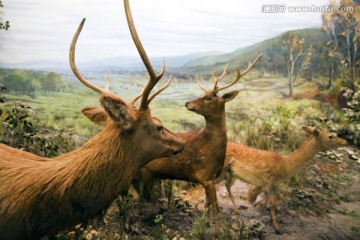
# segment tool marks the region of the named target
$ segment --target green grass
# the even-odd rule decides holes
[[[241,90],[235,100],[226,104],[228,134],[229,140],[241,142],[252,146],[264,149],[290,151],[297,147],[304,138],[298,138],[299,132],[303,135],[300,127],[305,124],[312,124],[311,120],[320,116],[333,117],[334,109],[320,107],[319,101],[306,99],[297,100],[281,98],[281,92],[286,92],[286,78],[263,78],[259,79],[244,81],[221,93],[220,95],[233,90]],[[94,93],[82,86],[77,86],[69,92],[50,93],[46,96],[39,94],[35,100],[25,96],[19,96],[7,95],[9,105],[15,99],[21,99],[24,104],[32,107],[35,113],[32,117],[35,125],[63,129],[82,136],[90,137],[97,133],[103,127],[97,126],[82,115],[81,109],[86,106],[95,106],[100,107],[98,94]],[[184,105],[186,101],[199,97],[203,92],[192,82],[174,83],[154,100],[151,104],[152,114],[160,119],[168,129],[175,132],[189,130],[181,123],[190,123],[197,129],[204,127],[204,117],[187,110]],[[141,87],[133,85],[131,81],[123,82],[115,79],[115,92],[125,100],[129,101],[140,91]],[[314,84],[308,83],[300,86],[298,91],[313,91]],[[278,91],[253,91],[244,90],[244,83],[247,89],[253,89],[277,87]],[[212,82],[204,83],[210,86]],[[336,117],[340,119],[341,115]]]

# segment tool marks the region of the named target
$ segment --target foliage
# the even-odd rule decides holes
[[[2,15],[4,15],[2,10],[0,10],[0,31],[1,29],[8,30],[10,26],[10,25],[9,21],[5,21],[2,19]],[[0,8],[2,8],[5,6],[2,3],[2,1],[0,1]]]
[[[354,93],[354,91],[350,89],[346,89],[343,94],[347,101],[347,108],[344,108],[345,115],[350,123],[359,123],[360,121],[360,90]]]
[[[39,79],[41,85],[41,89],[46,92],[50,91],[54,92],[58,92],[62,90],[66,87],[66,85],[63,79],[60,74],[52,72],[49,73],[43,76]]]
[[[322,30],[326,32],[329,39],[327,43],[329,50],[328,57],[337,59],[342,71],[342,78],[346,80],[352,90],[356,90],[357,72],[359,62],[360,52],[359,53],[360,47],[359,43],[360,37],[360,6],[353,0],[341,0],[340,3],[333,2],[330,6],[335,8],[340,7],[347,8],[347,11],[327,11],[322,14],[323,25]]]
[[[355,144],[355,145],[360,146],[360,90],[354,93],[355,92],[350,89],[346,89],[344,92],[344,97],[346,98],[347,102],[347,107],[343,109],[344,112],[347,119],[347,124],[342,127],[341,130],[341,134],[343,135],[349,140]]]
[[[39,135],[32,123],[29,119],[32,114],[32,109],[29,107],[22,104],[18,100],[2,117],[3,121],[0,130],[0,142],[10,146],[16,148],[33,153],[40,156],[51,157],[57,156],[59,152],[59,145],[62,145],[66,151],[73,150],[71,149],[75,146],[71,140],[71,136],[67,136],[62,132],[60,132],[51,139]]]
[[[294,108],[291,108],[284,104],[282,104],[274,108],[267,108],[254,110],[250,110],[246,108],[240,108],[235,111],[228,112],[228,117],[230,121],[232,120],[236,123],[228,125],[228,137],[230,141],[235,141],[253,147],[265,150],[280,151],[292,151],[301,145],[304,140],[304,137],[299,137],[299,133],[301,133],[301,126],[306,125],[313,125],[312,120],[314,117],[315,112],[310,108],[307,109],[301,105]]]
[[[50,72],[50,73],[35,71],[15,70],[1,69],[0,72],[1,73],[0,78],[0,83],[4,84],[10,91],[19,94],[31,96],[33,98],[35,98],[38,91],[42,90],[46,92],[49,91],[56,91],[56,92],[64,90],[67,87],[62,77],[57,73]]]

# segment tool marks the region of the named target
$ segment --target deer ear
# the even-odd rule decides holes
[[[302,127],[304,131],[312,135],[317,136],[319,135],[319,131],[315,130],[312,128],[305,126]]]
[[[112,120],[113,120],[121,124],[124,129],[129,129],[132,127],[134,120],[135,122],[135,117],[132,113],[128,106],[122,99],[113,97],[108,95],[102,95],[100,98],[101,105],[103,106],[106,112]]]
[[[230,91],[232,92],[225,93],[222,97],[225,102],[231,101],[232,100],[238,95],[239,91]]]
[[[93,107],[86,107],[82,109],[82,113],[87,117],[93,122],[97,124],[104,125],[106,125],[106,122],[109,116],[108,115],[104,109]]]

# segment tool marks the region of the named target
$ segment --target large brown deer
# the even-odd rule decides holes
[[[127,189],[138,169],[153,159],[172,156],[183,150],[183,142],[175,135],[166,129],[158,119],[150,115],[149,103],[160,91],[149,97],[150,92],[161,78],[164,72],[164,65],[160,74],[156,75],[137,35],[131,15],[128,0],[124,0],[128,23],[133,39],[149,73],[150,79],[141,96],[141,103],[139,109],[134,108],[133,102],[128,103],[105,89],[100,88],[87,81],[78,71],[75,64],[75,45],[85,19],[81,23],[73,39],[70,49],[70,64],[74,73],[80,81],[88,87],[100,93],[100,102],[109,117],[104,130],[90,140],[77,150],[52,159],[44,158],[2,145],[0,147],[0,239],[12,240],[17,239],[39,239],[47,235],[52,235],[65,228],[74,226],[80,222],[85,223],[90,219],[98,215],[102,210],[106,209],[119,194]],[[92,109],[86,108],[83,113],[94,113]]]
[[[277,193],[277,189],[279,184],[292,177],[299,171],[320,151],[324,151],[346,145],[346,141],[325,130],[315,130],[306,126],[302,129],[311,135],[309,139],[299,148],[293,152],[287,155],[282,155],[278,153],[270,151],[266,151],[253,148],[234,142],[228,142],[226,156],[224,171],[226,180],[225,184],[231,200],[233,204],[235,211],[237,211],[236,205],[231,191],[231,187],[234,183],[236,179],[240,179],[252,185],[249,190],[248,195],[248,199],[251,203],[255,202],[258,195],[262,192],[268,193],[268,203],[270,207],[270,212],[274,228],[276,232],[281,233],[280,225],[278,223],[275,212],[278,200]]]

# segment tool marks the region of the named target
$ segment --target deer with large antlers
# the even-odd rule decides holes
[[[158,119],[150,115],[149,103],[156,95],[150,96],[150,92],[164,74],[164,65],[160,74],[156,75],[137,35],[131,15],[128,0],[124,0],[128,23],[134,41],[146,67],[149,72],[150,79],[141,96],[141,103],[139,109],[136,109],[132,102],[128,103],[115,95],[108,90],[108,86],[104,89],[97,87],[84,78],[77,69],[75,63],[75,45],[85,20],[82,21],[73,39],[70,49],[70,64],[74,73],[81,82],[88,87],[100,93],[100,102],[107,114],[106,126],[102,131],[77,150],[52,159],[44,158],[2,145],[0,147],[0,239],[33,239],[37,240],[47,235],[52,235],[65,228],[74,226],[80,222],[84,223],[106,209],[118,195],[126,190],[131,183],[136,172],[143,166],[153,159],[173,156],[183,150],[183,142],[175,135],[166,129]],[[97,109],[85,108],[83,111],[85,115],[91,115],[98,119]]]
[[[262,192],[268,193],[268,202],[270,206],[270,212],[274,228],[276,232],[281,233],[280,225],[278,223],[275,210],[277,205],[277,189],[279,184],[294,176],[299,171],[320,151],[324,151],[343,146],[347,144],[346,140],[342,139],[331,133],[325,130],[318,131],[308,127],[302,129],[311,135],[309,139],[299,148],[293,152],[287,155],[282,155],[275,152],[256,149],[234,142],[228,142],[226,156],[225,165],[222,176],[226,179],[225,185],[236,212],[237,208],[231,191],[231,187],[234,183],[236,179],[240,179],[251,185],[248,194],[248,199],[251,203],[255,202],[258,195]]]

